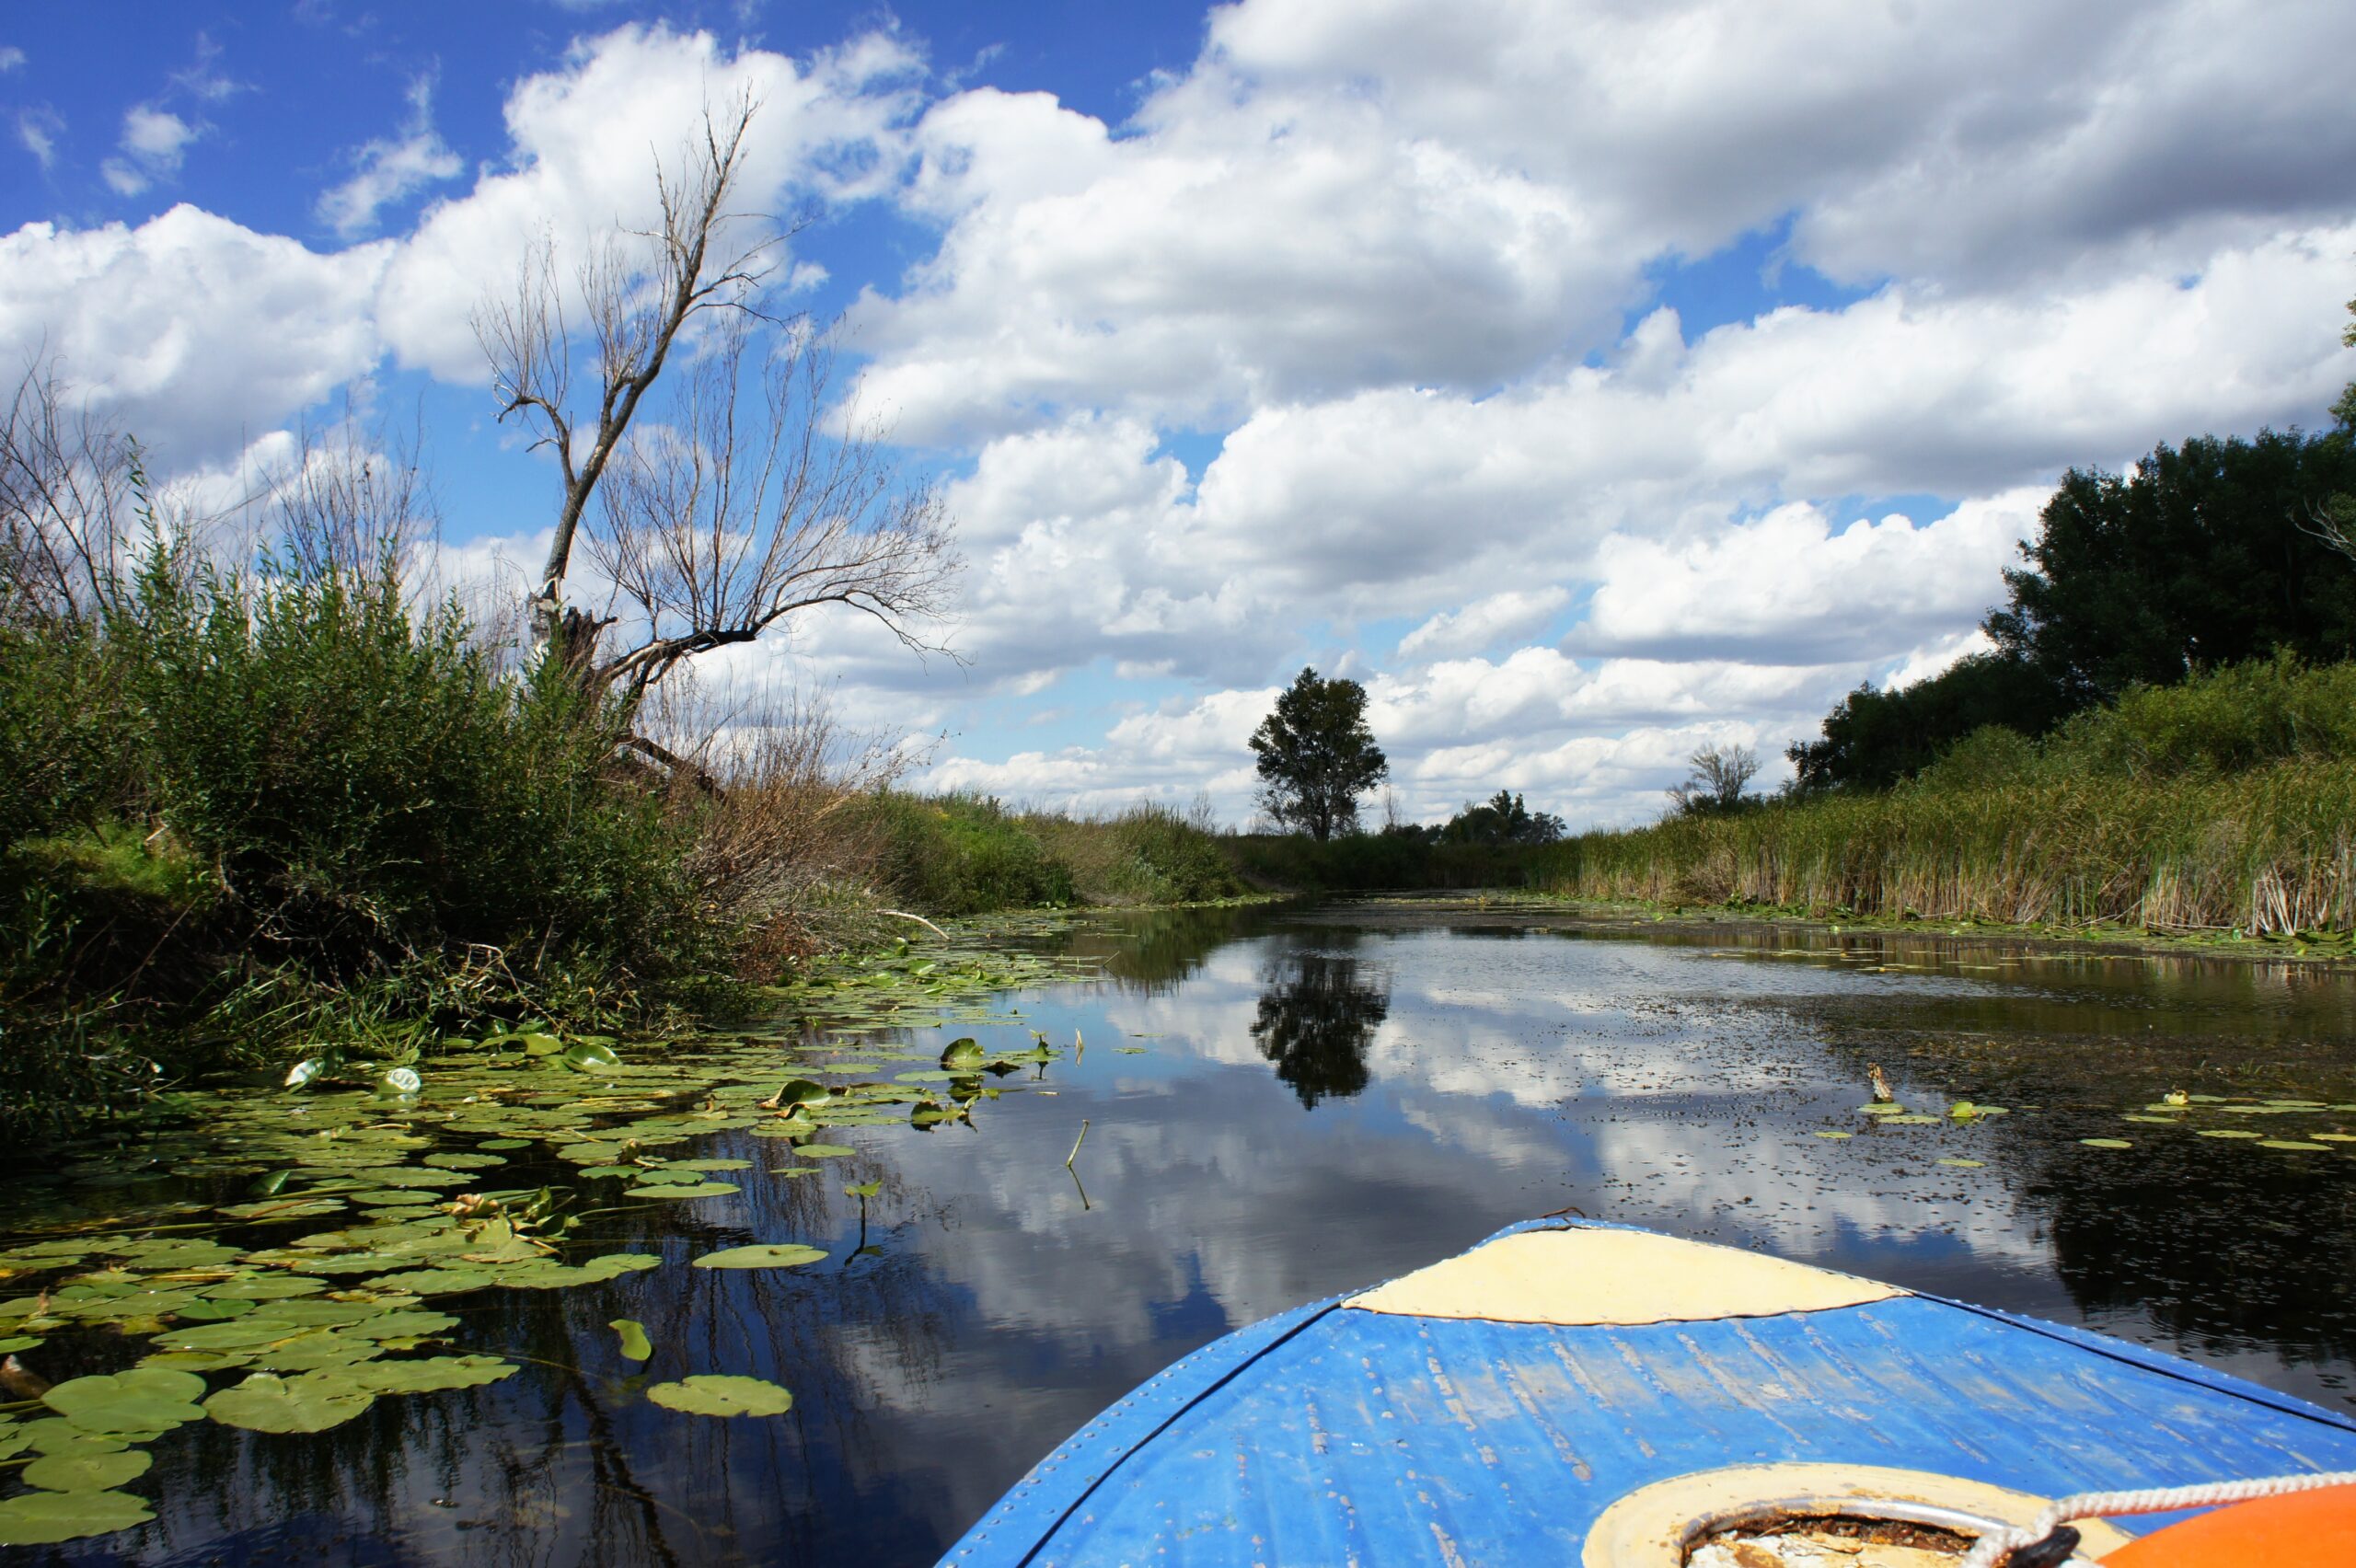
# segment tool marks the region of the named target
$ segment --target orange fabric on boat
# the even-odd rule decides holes
[[[2356,1563],[2356,1486],[2338,1486],[2221,1507],[2145,1536],[2103,1558],[2104,1568],[2346,1568]]]

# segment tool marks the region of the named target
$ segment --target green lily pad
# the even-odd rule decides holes
[[[826,1159],[849,1157],[858,1151],[850,1147],[828,1144],[814,1143],[801,1146],[793,1151],[801,1157],[810,1159]]]
[[[1975,1169],[1983,1168],[1986,1162],[1981,1160],[1962,1157],[1943,1157],[1935,1162],[1941,1166],[1958,1169]]]
[[[1816,1130],[1812,1136],[1821,1139],[1831,1140],[1844,1140],[1852,1138],[1854,1135],[1851,1132],[1843,1130]]]
[[[347,1378],[375,1393],[421,1393],[481,1386],[502,1379],[520,1369],[517,1365],[491,1355],[465,1355],[375,1362],[349,1368]]]
[[[723,1417],[781,1414],[791,1408],[792,1397],[787,1389],[760,1378],[723,1375],[695,1375],[676,1382],[657,1383],[646,1390],[649,1400],[666,1408],[688,1413]]]
[[[2292,1139],[2263,1139],[2258,1142],[2258,1147],[2277,1149],[2324,1152],[2327,1151],[2327,1146],[2322,1143]]]
[[[987,1055],[973,1037],[962,1037],[952,1042],[943,1051],[939,1060],[940,1067],[954,1071],[970,1070],[980,1066]]]
[[[329,1429],[364,1412],[374,1401],[375,1394],[355,1383],[350,1376],[329,1372],[308,1372],[289,1380],[264,1372],[252,1374],[237,1385],[215,1392],[205,1401],[205,1412],[220,1424],[270,1433],[309,1433]]]
[[[37,1348],[46,1342],[41,1336],[14,1335],[0,1338],[0,1355],[8,1355]]]
[[[508,1163],[502,1156],[469,1153],[438,1153],[424,1157],[423,1164],[433,1168],[464,1170],[487,1169]]]
[[[745,1269],[791,1267],[821,1261],[829,1254],[824,1250],[802,1244],[779,1243],[744,1246],[709,1253],[692,1260],[692,1267],[710,1269]]]
[[[514,1137],[495,1137],[482,1141],[478,1147],[484,1150],[511,1150],[530,1147],[530,1140]]]
[[[328,1288],[322,1281],[293,1274],[271,1274],[243,1277],[206,1288],[202,1293],[209,1299],[258,1301],[283,1299],[318,1294]]]
[[[736,1184],[710,1181],[691,1185],[676,1184],[659,1184],[633,1186],[622,1195],[637,1199],[691,1199],[730,1194],[742,1191]]]
[[[660,1168],[665,1171],[689,1171],[703,1172],[740,1170],[751,1168],[752,1161],[741,1159],[702,1159],[670,1162]]]
[[[134,1368],[119,1373],[77,1378],[56,1385],[41,1396],[44,1404],[79,1429],[106,1433],[159,1432],[202,1417],[194,1401],[204,1392],[204,1379],[191,1373],[166,1369]]]
[[[32,1492],[0,1501],[0,1545],[15,1546],[50,1544],[104,1535],[148,1522],[155,1516],[144,1500],[132,1494],[110,1491],[79,1491],[72,1492]]]
[[[1881,1124],[1935,1125],[1943,1120],[1939,1117],[1918,1113],[1901,1113],[1879,1118]]]
[[[2181,1124],[2178,1118],[2160,1115],[2133,1113],[2123,1113],[2121,1119],[2129,1122],[2147,1124],[2176,1125]]]
[[[2104,1137],[2086,1137],[2077,1140],[2084,1146],[2093,1147],[2109,1149],[2126,1149],[2134,1147],[2130,1140]]]
[[[2317,1141],[2334,1143],[2356,1143],[2356,1134],[2334,1133],[2319,1133],[2309,1135]]]
[[[581,1041],[564,1051],[560,1058],[563,1065],[577,1071],[593,1072],[612,1069],[620,1066],[620,1059],[609,1046],[593,1041]]]
[[[619,1354],[626,1359],[643,1362],[652,1356],[653,1346],[642,1323],[629,1319],[616,1319],[607,1325],[617,1332],[619,1341]]]
[[[2263,1136],[2256,1132],[2239,1129],[2201,1129],[2197,1136],[2212,1138],[2229,1139],[2258,1140]]]
[[[1857,1108],[1862,1113],[1876,1115],[1893,1115],[1905,1113],[1906,1108],[1900,1103],[1894,1101],[1874,1101]]]
[[[110,1490],[143,1474],[152,1466],[152,1456],[144,1449],[72,1452],[47,1455],[29,1463],[18,1474],[29,1485],[53,1492],[95,1492]]]
[[[272,1346],[251,1357],[248,1364],[260,1369],[280,1372],[306,1372],[332,1367],[342,1367],[380,1355],[382,1347],[367,1339],[327,1330],[313,1330]]]

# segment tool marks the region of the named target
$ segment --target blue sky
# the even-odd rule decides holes
[[[2353,366],[2338,331],[2356,275],[2356,121],[2315,61],[2347,57],[2356,21],[2327,4],[1945,5],[1867,15],[1842,6],[1257,0],[1225,6],[306,3],[21,8],[0,36],[0,338],[18,361],[47,353],[91,404],[140,435],[190,494],[221,495],[347,404],[421,426],[444,513],[445,568],[495,601],[537,552],[556,491],[547,461],[496,425],[467,315],[506,285],[531,236],[579,242],[646,205],[655,156],[691,131],[697,103],[756,84],[762,210],[807,213],[778,305],[842,322],[857,408],[892,421],[903,470],[941,483],[967,564],[945,640],[960,658],[918,661],[856,617],[814,613],[720,676],[825,691],[850,723],[935,741],[916,780],[1089,809],[1206,792],[1230,821],[1251,811],[1245,734],[1304,662],[1367,681],[1402,813],[1426,818],[1506,786],[1578,824],[1645,817],[1699,744],[1751,744],[1772,758],[1851,686],[1927,674],[1970,649],[2004,564],[2064,467],[2119,464],[2185,434],[2315,423]]]

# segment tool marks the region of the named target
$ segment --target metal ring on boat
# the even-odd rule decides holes
[[[2052,1499],[1949,1475],[1889,1467],[1796,1462],[1729,1467],[1669,1478],[1625,1494],[1604,1510],[1588,1534],[1582,1556],[1584,1568],[1684,1568],[1691,1547],[1706,1533],[1784,1516],[1856,1517],[1931,1526],[1977,1537],[1997,1525],[2027,1525]],[[2099,1520],[2081,1521],[2082,1562],[2105,1555],[2131,1538]]]

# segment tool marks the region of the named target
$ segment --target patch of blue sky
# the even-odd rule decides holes
[[[1639,320],[1664,306],[1676,309],[1687,342],[1716,327],[1750,320],[1785,306],[1830,312],[1872,295],[1879,285],[1861,287],[1840,284],[1789,256],[1792,218],[1788,213],[1775,223],[1748,231],[1722,248],[1703,257],[1663,256],[1646,268],[1646,290],[1637,304],[1624,314],[1623,329],[1632,330]],[[1606,363],[1608,352],[1590,356],[1590,363]]]

